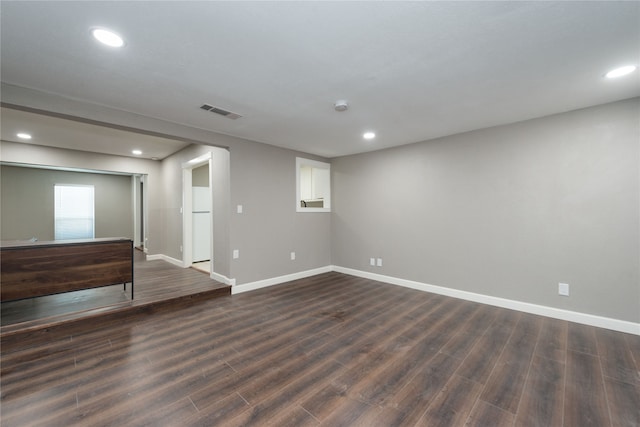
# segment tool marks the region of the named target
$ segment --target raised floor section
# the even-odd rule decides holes
[[[188,268],[182,268],[160,260],[146,261],[146,256],[143,252],[136,250],[134,256],[134,271],[135,297],[131,301],[128,284],[126,290],[120,285],[78,291],[2,303],[0,314],[0,335],[3,343],[7,343],[15,339],[25,339],[41,331],[63,326],[70,327],[74,323],[83,323],[97,317],[105,318],[110,316],[119,322],[129,316],[156,310],[175,305],[185,304],[231,294],[230,286],[213,280],[205,273]]]

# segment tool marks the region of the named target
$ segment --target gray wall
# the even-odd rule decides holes
[[[214,249],[213,271],[229,278],[234,278],[231,274],[230,223],[230,160],[229,151],[224,149],[216,149],[212,151],[212,166],[210,171],[211,175],[212,189],[212,215],[214,215],[213,233]]]
[[[147,248],[150,253],[159,253],[163,237],[163,232],[161,220],[163,216],[162,207],[162,189],[160,185],[160,162],[130,157],[123,157],[69,150],[19,143],[0,141],[0,149],[3,162],[25,163],[47,167],[61,167],[79,169],[89,169],[99,171],[106,171],[147,175],[147,185],[145,189],[147,197],[148,237]],[[0,213],[3,217],[7,206],[3,203],[0,207]],[[133,224],[133,217],[131,216],[130,224]],[[10,184],[3,181],[3,185]],[[3,233],[2,238],[6,239]]]
[[[229,150],[203,145],[192,145],[167,158],[162,162],[163,202],[165,241],[162,253],[177,259],[182,259],[182,216],[179,211],[182,204],[182,164],[207,152],[212,152],[212,177],[214,236],[214,272],[236,279],[237,284],[272,278],[329,265],[330,261],[330,213],[297,213],[295,209],[295,158],[302,153],[251,142],[233,144]],[[241,256],[237,259],[231,259],[233,249],[238,249]],[[243,205],[243,214],[236,213],[238,204]],[[296,251],[296,260],[290,260],[291,251]]]
[[[209,145],[229,148],[214,156],[212,175],[220,173],[221,190],[212,189],[223,209],[214,223],[214,240],[227,249],[213,254],[221,264],[213,269],[240,284],[334,264],[462,290],[636,322],[640,321],[639,258],[640,223],[638,129],[639,108],[637,99],[368,154],[333,159],[333,213],[295,213],[295,156],[302,154],[189,127],[2,84],[3,102],[126,126],[201,143],[160,162],[51,149],[34,149],[28,144],[1,143],[3,160],[149,174],[149,252],[180,258],[179,247],[182,243],[181,192],[172,192],[181,186],[181,161],[195,157]],[[571,297],[557,297],[557,282],[571,284]],[[369,257],[382,257],[384,267],[369,267]],[[240,249],[240,260],[230,260],[231,250]],[[297,261],[289,261],[290,251],[297,251]],[[244,206],[244,214],[235,213],[238,203]]]
[[[235,145],[230,149],[231,161],[231,249],[239,249],[241,258],[231,261],[232,277],[236,278],[238,284],[270,278],[330,265],[331,261],[330,248],[330,234],[331,214],[326,212],[320,213],[304,213],[296,212],[296,155],[319,160],[323,159],[293,151],[257,143],[248,142]],[[243,214],[236,214],[237,205],[243,205]],[[289,254],[296,251],[296,260],[292,261]]]
[[[93,185],[95,189],[95,237],[133,237],[132,181],[130,176],[110,175],[8,166],[4,165],[0,167],[1,183],[1,193],[0,202],[2,207],[1,224],[1,240],[20,240],[35,236],[40,240],[54,240],[54,184],[78,184]]]
[[[26,88],[2,84],[2,98],[5,103],[68,115],[82,119],[99,120],[107,123],[162,135],[166,137],[199,143],[185,149],[199,152],[209,146],[229,148],[226,154],[214,155],[213,159],[222,163],[212,174],[227,174],[228,186],[219,191],[213,188],[214,205],[217,197],[231,201],[229,210],[214,214],[214,264],[224,258],[224,254],[215,245],[228,242],[228,258],[233,249],[240,249],[240,258],[236,260],[229,259],[225,266],[214,265],[214,271],[236,280],[237,284],[276,277],[329,265],[331,261],[330,244],[330,231],[331,215],[327,213],[295,213],[295,157],[300,156],[318,160],[324,159],[208,131],[66,98]],[[149,222],[153,223],[149,232],[149,254],[162,254],[181,259],[179,247],[182,243],[182,229],[180,213],[181,193],[173,192],[176,187],[181,187],[181,162],[193,158],[190,151],[184,151],[155,164],[161,172],[149,175],[148,190],[154,192],[154,198],[149,203]],[[236,204],[244,204],[245,214],[236,214]],[[290,260],[290,251],[296,251],[297,258],[294,262]],[[220,218],[227,216],[227,222],[215,220],[216,215]],[[228,267],[229,275],[223,272]]]
[[[230,273],[229,220],[229,154],[227,149],[202,145],[192,145],[162,160],[162,189],[164,196],[164,210],[165,214],[163,221],[166,239],[161,253],[182,261],[182,253],[179,248],[183,245],[182,233],[183,229],[182,215],[180,211],[183,202],[182,191],[182,185],[183,164],[208,152],[212,155],[211,181],[212,185],[212,213],[214,225],[213,232],[213,272],[231,278]],[[205,183],[197,175],[206,168],[201,167],[192,170],[192,184],[199,180],[202,187]]]
[[[332,261],[336,265],[482,294],[635,322],[640,321],[639,181],[640,102],[639,98],[514,124],[462,134],[388,150],[339,158],[332,160],[333,185]],[[558,297],[558,282],[570,283],[570,297]],[[369,267],[369,257],[383,257],[383,267]]]

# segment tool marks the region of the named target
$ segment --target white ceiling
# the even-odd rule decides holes
[[[114,128],[101,126],[74,120],[70,120],[3,107],[0,111],[2,124],[1,129],[2,140],[7,141],[49,146],[107,154],[160,160],[189,145],[191,143],[131,132]],[[32,139],[27,141],[17,137],[17,133],[28,133],[32,135]],[[143,154],[139,156],[132,154],[133,149],[140,150]]]
[[[34,2],[1,1],[1,75],[4,82],[151,117],[329,157],[379,149],[615,101],[640,95],[640,73],[617,80],[607,80],[602,75],[615,66],[640,63],[640,2],[398,2],[194,2],[176,1]],[[105,26],[118,32],[125,38],[127,45],[118,51],[98,44],[90,37],[90,27]],[[199,109],[203,102],[241,114],[243,118],[230,120]],[[335,112],[332,104],[341,98],[349,101],[349,111]],[[378,134],[373,141],[364,141],[360,135],[370,129]]]

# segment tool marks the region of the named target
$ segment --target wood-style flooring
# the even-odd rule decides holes
[[[178,267],[161,260],[146,261],[146,256],[142,251],[134,250],[134,276],[135,290],[134,301],[130,297],[130,283],[125,290],[122,285],[116,285],[8,302],[1,303],[0,322],[2,335],[27,328],[46,327],[76,319],[84,319],[114,311],[124,311],[170,301],[185,297],[226,295],[230,294],[230,287],[214,280],[200,271]]]
[[[92,323],[67,331],[59,328],[34,340],[3,344],[1,363],[1,426],[407,426],[640,426],[640,337],[440,296],[337,273],[328,273],[235,296],[227,296],[151,314],[143,313],[124,322]]]

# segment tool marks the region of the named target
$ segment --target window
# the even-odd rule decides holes
[[[94,238],[94,185],[71,185],[55,184],[54,191],[55,207],[54,211],[55,219],[55,240]]]
[[[296,210],[299,212],[330,212],[331,202],[330,164],[302,158],[296,158]]]

